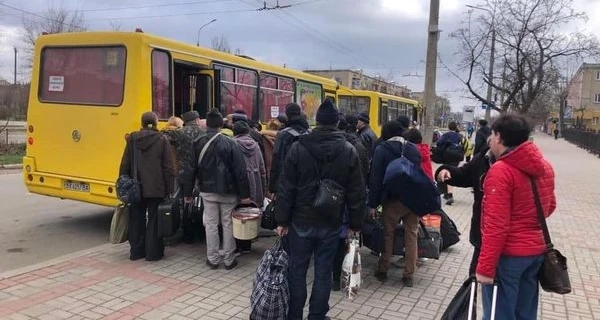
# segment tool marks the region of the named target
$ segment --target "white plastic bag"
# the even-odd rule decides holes
[[[354,239],[349,242],[349,249],[342,263],[342,269],[341,286],[345,298],[352,300],[357,297],[361,282],[361,261],[359,249],[359,240]]]

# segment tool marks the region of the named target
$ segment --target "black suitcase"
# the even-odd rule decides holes
[[[175,221],[175,215],[179,214],[179,208],[180,208],[178,199],[173,199],[172,198],[163,200],[159,205],[157,218],[158,220],[158,237],[169,237],[173,235],[176,229]]]

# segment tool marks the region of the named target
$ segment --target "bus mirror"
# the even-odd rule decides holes
[[[135,32],[139,33],[143,33],[143,30],[141,28],[137,28],[136,27]]]

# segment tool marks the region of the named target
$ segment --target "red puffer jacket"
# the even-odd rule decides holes
[[[553,213],[556,207],[556,200],[554,192],[554,172],[552,166],[544,159],[540,150],[531,142],[526,142],[502,157],[491,167],[484,182],[484,191],[482,221],[481,227],[482,233],[482,245],[476,273],[489,277],[495,277],[496,269],[500,255],[515,256],[531,256],[540,255],[545,252],[545,245],[542,231],[538,220],[535,202],[529,178],[531,175],[535,178],[545,217]]]

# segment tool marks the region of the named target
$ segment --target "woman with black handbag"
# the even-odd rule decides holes
[[[162,259],[164,252],[164,245],[159,228],[158,208],[162,201],[171,194],[174,183],[174,167],[173,158],[170,152],[170,145],[166,137],[159,132],[157,127],[158,121],[157,115],[152,112],[145,112],[141,119],[142,129],[129,135],[120,166],[119,175],[134,176],[141,186],[141,198],[138,202],[132,203],[129,216],[128,237],[130,245],[130,260],[136,260],[144,258],[148,261],[154,261]]]
[[[525,118],[515,115],[503,115],[493,123],[490,141],[490,149],[497,160],[489,170],[484,182],[484,191],[482,221],[482,244],[476,272],[477,279],[482,285],[484,320],[489,319],[492,301],[492,283],[498,283],[498,304],[497,319],[517,319],[532,320],[537,318],[540,273],[547,248],[541,223],[553,213],[556,207],[556,200],[554,190],[554,172],[552,166],[543,157],[540,150],[528,139],[532,129]],[[535,202],[539,202],[540,211]]]

